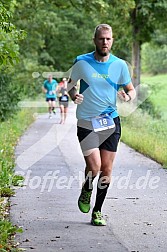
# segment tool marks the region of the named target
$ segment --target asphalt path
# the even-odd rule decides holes
[[[48,114],[38,114],[35,121],[24,134],[21,138],[16,148],[16,172],[25,177],[24,186],[15,189],[16,193],[11,199],[11,205],[10,216],[13,223],[23,228],[24,232],[16,235],[15,240],[19,243],[19,247],[28,252],[32,251],[37,252],[56,252],[60,251],[77,252],[123,252],[127,251],[134,252],[167,252],[167,171],[154,161],[140,154],[122,143],[120,142],[113,170],[113,178],[103,208],[103,214],[107,221],[107,227],[95,227],[90,224],[91,212],[85,215],[79,211],[77,204],[84,176],[84,162],[76,135],[75,104],[70,104],[67,120],[64,125],[59,124],[60,118],[59,110],[52,119],[48,119]],[[94,190],[92,201],[92,207],[94,202],[96,190]]]

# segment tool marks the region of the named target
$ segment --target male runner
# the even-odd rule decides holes
[[[93,181],[98,174],[97,190],[95,203],[92,211],[91,224],[98,226],[102,226],[106,225],[106,222],[102,215],[101,209],[107,193],[110,183],[113,163],[117,150],[118,143],[121,135],[121,125],[116,105],[117,95],[124,102],[131,102],[135,97],[136,93],[132,83],[126,62],[110,53],[113,41],[112,34],[112,28],[107,24],[100,24],[95,29],[93,41],[95,45],[95,51],[77,57],[73,66],[71,76],[68,85],[69,94],[72,99],[77,105],[76,115],[78,120],[77,123],[77,134],[86,164],[85,173],[85,180],[78,201],[78,205],[81,212],[88,213],[91,207],[90,204],[93,187]],[[80,89],[78,94],[75,84],[80,80]]]

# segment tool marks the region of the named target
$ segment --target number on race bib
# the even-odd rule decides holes
[[[101,126],[106,125],[107,125],[107,121],[104,117],[104,119],[100,119],[99,121]]]
[[[102,131],[108,129],[115,128],[115,124],[113,118],[111,117],[107,114],[103,115],[102,115],[98,117],[92,118],[92,125],[95,132]]]

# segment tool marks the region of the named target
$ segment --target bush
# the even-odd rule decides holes
[[[143,103],[140,104],[139,108],[140,108],[144,111],[145,111],[154,118],[159,119],[162,117],[161,114],[160,110],[156,107],[155,106],[153,102],[152,102],[150,98],[146,99]]]
[[[142,45],[142,51],[141,55],[142,59],[142,72],[144,73],[148,73],[156,75],[157,74],[163,73],[167,73],[167,45],[165,44],[160,46],[158,45],[153,45],[150,43],[146,43]]]
[[[140,103],[140,101],[144,101],[139,106],[139,108],[143,110],[143,112],[146,112],[154,118],[156,119],[160,119],[162,117],[161,112],[158,106],[153,102],[151,98],[151,94],[155,94],[156,93],[158,88],[160,88],[160,85],[152,85],[151,87],[151,91],[149,90],[150,86],[146,84],[142,84],[139,92],[139,96],[138,97]],[[144,97],[148,97],[147,96],[149,97],[145,100]]]
[[[0,75],[0,93],[1,97],[0,102],[0,121],[4,121],[10,117],[18,110],[18,106],[17,105],[20,100],[19,90],[18,85],[13,85],[11,76],[1,72]]]

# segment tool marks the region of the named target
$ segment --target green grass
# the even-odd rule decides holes
[[[22,232],[18,227],[14,226],[10,222],[8,218],[8,210],[9,206],[8,197],[12,196],[14,193],[12,186],[20,183],[21,177],[14,174],[15,173],[14,169],[15,165],[15,147],[17,143],[19,138],[23,133],[28,126],[34,121],[33,114],[34,113],[32,109],[24,109],[12,118],[9,120],[0,124],[0,251],[6,252],[7,251],[18,251],[16,249],[11,241],[11,237],[17,232]]]
[[[5,252],[9,251],[14,252],[18,251],[17,247],[14,245],[11,239],[14,236],[17,231],[17,233],[20,232],[21,234],[22,230],[22,229],[12,225],[12,223],[8,220],[0,220],[0,251]],[[10,243],[9,240],[9,236],[10,238]]]
[[[129,116],[125,118],[122,118],[122,141],[141,153],[151,158],[164,166],[164,168],[167,168],[167,154],[166,156],[167,150],[167,126],[164,122],[157,119],[153,119],[147,114],[138,109],[134,113]]]
[[[122,118],[122,141],[124,142],[136,150],[151,158],[159,163],[163,165],[163,167],[167,168],[167,108],[167,101],[166,97],[167,91],[167,73],[166,75],[148,76],[145,75],[141,77],[141,83],[147,84],[150,90],[152,91],[150,97],[149,97],[152,102],[154,106],[161,114],[161,118],[156,119],[138,109],[132,114],[126,118]]]
[[[150,99],[153,103],[155,107],[159,109],[162,114],[163,119],[167,119],[167,82],[167,74],[162,74],[164,75],[158,75],[154,76],[144,75],[141,76],[141,83],[146,84],[148,85],[149,89],[151,92]]]

